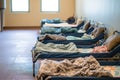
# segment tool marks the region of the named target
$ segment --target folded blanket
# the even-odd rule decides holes
[[[44,80],[48,80],[53,76],[66,76],[70,77],[74,76],[87,77],[85,76],[90,77],[90,76],[93,77],[101,77],[105,76],[109,77],[113,77],[111,73],[103,68],[93,56],[90,56],[88,57],[83,58],[79,57],[81,58],[71,59],[73,60],[64,59],[63,61],[59,61],[49,60],[46,59],[42,61],[41,62],[39,70],[37,76],[36,75],[37,80],[43,80],[44,77]]]

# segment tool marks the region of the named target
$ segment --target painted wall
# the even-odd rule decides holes
[[[76,13],[78,17],[82,17],[80,16],[87,17],[89,19],[99,21],[105,24],[108,29],[108,30],[110,33],[114,30],[119,30],[120,32],[120,8],[119,10],[120,6],[120,0],[76,0]]]
[[[0,32],[2,30],[1,19],[1,8],[0,11]]]
[[[44,18],[52,19],[58,17],[56,18],[60,18],[64,20],[70,16],[72,16],[74,14],[75,10],[75,0],[60,0],[60,12],[58,13],[53,13],[55,14],[51,13],[44,13],[40,12],[40,0],[30,0],[30,12],[28,13],[11,13],[10,6],[10,0],[6,0],[7,2],[5,13],[5,21],[4,25],[7,27],[12,27],[10,26],[14,27],[18,26],[16,27],[25,26],[40,26],[40,20]]]

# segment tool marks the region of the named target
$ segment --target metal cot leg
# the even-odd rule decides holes
[[[35,63],[33,61],[33,77],[35,77]]]

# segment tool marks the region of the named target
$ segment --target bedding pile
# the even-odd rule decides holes
[[[40,67],[38,73],[36,77],[37,80],[48,80],[53,76],[62,76],[60,77],[64,76],[73,77],[73,76],[88,77],[113,77],[111,73],[103,68],[99,63],[93,56],[88,56],[90,57],[85,57],[83,58],[81,57],[74,59],[71,60],[65,59],[61,61],[50,60],[46,59],[41,61]]]

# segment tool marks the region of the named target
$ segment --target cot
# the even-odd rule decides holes
[[[61,61],[51,60],[46,59],[46,60],[41,61],[40,68],[38,71],[38,73],[36,77],[36,80],[82,80],[80,79],[85,80],[119,80],[120,78],[120,71],[119,73],[120,67],[120,62],[118,61],[98,61],[91,56],[89,57],[84,57],[86,58],[82,57],[83,58],[79,57],[71,60],[65,59]],[[94,71],[92,74],[92,69]],[[91,74],[88,73],[90,73],[91,71]],[[54,66],[55,65],[57,66]],[[52,70],[53,69],[55,70]],[[75,71],[76,70],[78,71]]]

